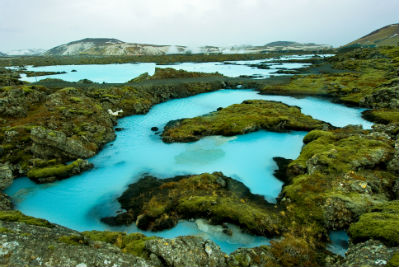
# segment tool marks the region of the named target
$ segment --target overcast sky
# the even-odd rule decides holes
[[[61,44],[89,37],[106,37],[115,38],[128,42],[163,44],[198,45],[215,45],[222,46],[229,45],[252,44],[258,45],[280,40],[303,42],[312,42],[337,46],[345,44],[383,26],[398,22],[399,0],[139,0],[0,0],[0,51],[6,52],[13,49],[32,48],[48,49]]]

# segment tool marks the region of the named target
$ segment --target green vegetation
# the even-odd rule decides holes
[[[131,254],[140,257],[148,258],[148,253],[145,249],[145,241],[155,239],[158,237],[148,237],[142,234],[138,233],[127,234],[123,232],[97,231],[85,231],[80,234],[66,235],[59,237],[58,241],[70,245],[90,245],[94,241],[99,241],[111,244],[119,248],[122,252]]]
[[[399,29],[399,24],[392,24],[379,29],[374,31],[369,34],[346,45],[343,47],[365,47],[386,46],[398,46],[399,44],[399,35],[398,37]]]
[[[47,220],[35,218],[33,217],[27,216],[23,214],[19,211],[14,210],[10,210],[8,211],[0,211],[0,220],[3,221],[18,222],[39,226],[50,228],[54,227],[54,225],[47,221]]]
[[[122,232],[97,231],[87,231],[82,233],[85,238],[88,238],[94,241],[100,241],[104,242],[109,243],[116,246],[126,253],[132,254],[139,257],[143,257],[147,258],[148,254],[145,250],[145,241],[155,239],[158,237],[146,237],[145,235],[138,233],[127,234]]]
[[[399,111],[394,109],[379,109],[377,110],[367,110],[363,112],[363,117],[368,120],[378,123],[388,124],[391,123],[399,123]]]
[[[371,208],[371,212],[366,213],[362,214],[360,218],[357,222],[352,224],[349,229],[349,234],[353,241],[357,242],[364,241],[371,238],[383,241],[385,243],[389,246],[398,246],[399,242],[399,204],[398,200],[378,205]]]
[[[61,164],[54,165],[41,168],[33,168],[28,171],[27,176],[31,179],[37,182],[50,181],[57,180],[69,177],[80,172],[86,162],[82,159],[77,159],[77,160],[67,165]]]
[[[312,229],[312,225],[304,227],[298,228],[297,227],[296,232],[290,231],[285,233],[282,239],[275,241],[276,240],[271,241],[271,251],[274,256],[277,260],[282,266],[292,267],[301,266],[321,266],[320,258],[319,260],[318,255],[318,242],[315,237],[316,230]]]
[[[399,252],[395,252],[394,254],[386,266],[389,267],[398,267],[399,265]]]
[[[291,80],[277,85],[268,85],[261,89],[261,92],[268,94],[309,95],[316,95],[329,96],[338,99],[339,101],[353,105],[376,108],[382,105],[389,106],[394,111],[398,112],[397,104],[390,105],[390,103],[397,100],[398,96],[398,47],[385,47],[373,49],[356,49],[345,53],[341,53],[327,60],[337,69],[342,70],[340,73],[322,74],[301,76],[293,76]],[[380,90],[381,94],[374,94]]]
[[[269,236],[278,234],[282,226],[277,210],[260,196],[253,195],[243,184],[219,173],[205,174],[159,180],[153,177],[147,177],[130,186],[119,199],[121,207],[129,211],[113,217],[104,218],[103,221],[112,224],[129,224],[133,222],[141,229],[157,231],[175,226],[179,219],[200,218],[210,219],[212,223],[220,224],[224,222],[234,223],[253,233]]]
[[[185,142],[199,140],[202,136],[217,135],[231,136],[255,131],[262,129],[273,131],[286,131],[291,130],[306,131],[318,128],[329,127],[329,125],[321,121],[313,119],[312,117],[301,113],[300,108],[284,104],[280,102],[257,100],[247,100],[240,104],[236,104],[209,114],[203,116],[171,122],[166,126],[162,135],[164,142]]]
[[[223,75],[218,73],[210,73],[194,72],[190,72],[182,70],[178,70],[171,68],[155,68],[155,72],[151,77],[148,73],[144,73],[128,82],[129,83],[141,82],[149,80],[171,79],[182,78],[190,78],[211,77],[223,77]]]
[[[85,240],[84,236],[80,235],[81,234],[78,234],[74,235],[66,235],[59,237],[58,241],[69,245],[88,245],[88,241],[86,240]]]
[[[378,138],[366,138],[355,131],[354,134],[347,134],[341,130],[337,130],[336,136],[334,131],[324,133],[320,132],[310,132],[304,139],[306,144],[303,148],[299,157],[289,164],[289,168],[307,170],[309,174],[318,171],[323,173],[334,174],[339,174],[351,170],[356,170],[361,167],[370,165],[374,166],[387,161],[390,156],[392,149],[391,145],[385,140],[381,140]],[[321,168],[317,169],[318,164]]]

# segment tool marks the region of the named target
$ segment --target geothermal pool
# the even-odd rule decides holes
[[[181,235],[200,235],[217,243],[225,252],[229,253],[240,247],[252,247],[269,243],[267,238],[243,234],[238,227],[230,225],[233,235],[229,236],[223,233],[221,226],[210,226],[204,220],[182,221],[172,229],[159,232],[143,232],[134,225],[127,227],[111,227],[100,222],[101,217],[113,215],[119,209],[119,205],[115,200],[130,184],[136,182],[144,173],[163,178],[186,174],[197,174],[205,172],[221,171],[226,175],[243,182],[253,193],[262,195],[269,201],[273,203],[281,190],[282,183],[272,175],[277,166],[271,158],[278,156],[295,159],[299,154],[302,146],[302,140],[306,132],[277,133],[261,131],[234,137],[211,136],[192,143],[180,143],[166,144],[161,141],[160,136],[151,131],[151,127],[162,129],[168,121],[182,118],[198,116],[215,110],[219,107],[224,107],[250,99],[261,99],[279,101],[301,107],[302,112],[340,127],[350,124],[360,124],[365,128],[370,128],[371,124],[361,118],[362,109],[348,107],[317,98],[309,97],[299,99],[287,96],[276,96],[260,95],[256,91],[248,89],[234,90],[230,89],[201,94],[187,98],[171,100],[154,106],[147,114],[130,116],[119,120],[118,124],[123,130],[117,133],[116,140],[106,145],[102,151],[89,160],[95,165],[94,169],[68,179],[51,184],[37,185],[26,178],[16,179],[12,186],[5,191],[14,199],[17,209],[28,215],[44,218],[50,221],[79,231],[90,230],[120,230],[130,232],[137,232],[169,238]]]
[[[311,65],[308,63],[301,63],[283,62],[292,59],[306,59],[311,58],[315,55],[311,54],[309,55],[296,55],[284,56],[277,58],[272,58],[257,60],[238,61],[216,62],[197,63],[191,62],[187,62],[168,65],[157,65],[154,63],[137,63],[115,64],[68,65],[60,65],[35,67],[31,66],[26,67],[28,71],[40,71],[67,72],[63,74],[59,74],[33,77],[22,76],[21,80],[31,82],[36,82],[46,78],[61,79],[66,81],[75,82],[83,79],[87,79],[94,82],[119,83],[124,83],[146,72],[153,76],[155,68],[171,68],[189,71],[213,73],[218,72],[229,77],[238,77],[242,75],[258,78],[267,78],[271,75],[281,75],[276,73],[279,69],[284,69],[288,70],[301,68]],[[270,69],[261,69],[250,65],[263,63]],[[279,60],[284,61],[281,63],[274,63],[270,61]],[[327,57],[332,56],[331,54],[319,55],[320,56]]]

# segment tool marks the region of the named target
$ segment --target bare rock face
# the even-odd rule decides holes
[[[362,266],[372,266],[370,267],[386,266],[393,256],[396,251],[398,252],[398,248],[389,248],[380,242],[373,240],[369,240],[362,243],[354,244],[350,244],[349,250],[347,251],[344,259],[338,262],[336,266],[347,266],[351,267]]]
[[[95,153],[85,147],[81,141],[68,137],[67,137],[65,133],[53,130],[49,130],[45,128],[41,127],[36,127],[31,130],[31,138],[33,141],[32,150],[33,154],[34,154],[40,158],[51,158],[55,155],[60,155],[60,157],[65,157],[73,159],[78,158],[88,158],[94,155]]]
[[[4,190],[5,189],[12,184],[13,180],[13,175],[12,171],[9,166],[10,165],[4,164],[0,164],[0,190]]]
[[[13,117],[17,118],[18,117],[25,117],[27,114],[31,105],[36,104],[43,100],[45,95],[44,93],[37,90],[33,90],[27,86],[22,88],[16,88],[9,90],[4,90],[0,95],[0,115]]]
[[[248,248],[240,248],[235,251],[231,253],[228,259],[228,265],[234,267],[241,267],[264,266],[281,266],[279,264],[270,250],[270,246],[260,246],[262,247]]]
[[[13,207],[12,201],[9,196],[5,194],[0,192],[0,210],[11,210]]]
[[[77,266],[81,267],[98,266],[120,267],[125,266],[132,266],[149,267],[154,265],[142,258],[130,254],[124,253],[118,248],[112,245],[102,242],[94,242],[83,238],[81,234],[75,231],[56,225],[46,225],[40,226],[27,223],[5,221],[1,219],[0,226],[2,233],[0,236],[0,266]],[[2,214],[3,218],[6,215]]]
[[[191,236],[183,236],[172,239],[162,239],[150,240],[146,242],[146,250],[155,255],[167,266],[182,267],[190,266],[197,267],[195,266],[221,267],[228,266],[225,259],[226,256],[215,243],[209,240],[205,240],[199,237]]]

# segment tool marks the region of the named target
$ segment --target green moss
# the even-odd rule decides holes
[[[82,98],[78,97],[70,97],[70,101],[74,103],[79,103],[77,104],[83,103],[83,102]]]
[[[147,177],[142,179],[122,195],[120,199],[123,208],[131,211],[136,216],[117,215],[115,219],[118,223],[121,216],[123,223],[136,222],[141,229],[148,230],[161,230],[173,227],[179,219],[206,218],[217,224],[225,222],[230,222],[238,225],[250,232],[267,236],[272,236],[278,234],[283,226],[278,210],[267,203],[263,198],[251,194],[244,185],[219,173],[205,174],[186,177],[178,177],[165,180],[159,180],[153,177]]]
[[[48,167],[40,168],[32,168],[32,169],[28,171],[27,175],[30,179],[37,180],[41,178],[52,177],[58,177],[63,178],[71,176],[71,174],[72,170],[78,168],[81,164],[83,160],[79,159],[67,165],[60,164]]]
[[[168,142],[175,141],[192,141],[197,140],[203,136],[216,135],[220,135],[229,136],[251,132],[261,129],[273,131],[278,131],[298,130],[305,131],[323,127],[328,125],[321,121],[316,120],[309,116],[302,114],[298,107],[289,106],[280,102],[260,100],[247,100],[240,104],[236,104],[212,113],[202,116],[189,119],[185,119],[166,126],[162,135],[164,141]]]
[[[316,130],[312,130],[304,137],[303,142],[306,144],[319,138],[320,137],[324,136],[327,137],[334,137],[333,133],[328,131]]]
[[[299,157],[289,164],[289,170],[298,168],[302,169],[306,169],[306,162],[311,158],[321,167],[321,171],[325,173],[341,173],[358,168],[364,165],[368,165],[374,154],[378,155],[383,154],[389,156],[390,152],[392,148],[389,143],[385,140],[366,138],[356,133],[353,135],[347,135],[343,137],[339,133],[335,137],[331,134],[325,134],[316,139],[306,144],[303,148]],[[306,141],[313,139],[313,135],[306,138]],[[371,164],[377,164],[380,162],[375,162]],[[380,160],[385,161],[384,157]]]
[[[395,252],[391,259],[389,261],[387,265],[385,266],[390,267],[398,267],[399,265],[399,252],[397,252],[399,251]]]
[[[399,123],[399,110],[397,109],[381,109],[375,110],[377,109],[373,110],[368,110],[363,112],[363,116],[364,118],[374,122],[387,124],[390,123]]]
[[[13,231],[9,229],[4,227],[0,227],[0,233],[12,233]]]
[[[352,224],[350,227],[348,232],[352,239],[357,242],[364,241],[370,239],[375,239],[383,241],[386,244],[390,246],[398,246],[399,234],[399,226],[398,201],[393,201],[383,205],[377,206],[372,208],[373,212],[362,214],[358,222]]]
[[[398,54],[392,52],[393,49],[382,48],[374,49],[357,49],[353,51],[345,53],[342,52],[327,60],[332,64],[334,68],[343,70],[343,72],[337,73],[294,76],[290,81],[286,81],[280,84],[268,85],[261,89],[262,93],[275,94],[300,95],[319,95],[330,96],[349,104],[371,107],[376,103],[364,103],[365,98],[373,95],[382,86],[387,86],[386,81],[398,78],[397,68],[398,70]],[[381,103],[383,99],[375,98],[371,98],[377,103]]]
[[[87,239],[86,241],[83,235],[65,235],[58,238],[59,243],[60,242],[71,245],[87,245],[88,243]]]
[[[47,220],[35,218],[33,217],[27,216],[23,214],[19,211],[13,210],[9,210],[11,211],[0,211],[0,220],[14,222],[18,222],[39,226],[50,228],[54,227],[54,225],[47,221]]]
[[[132,254],[136,256],[142,257],[146,257],[149,255],[145,251],[145,241],[155,239],[158,237],[146,237],[145,235],[138,233],[127,234],[123,232],[96,231],[87,231],[82,233],[86,237],[92,240],[96,241],[100,241],[112,244],[116,246],[126,253]]]
[[[141,74],[137,77],[129,81],[128,83],[142,82],[143,81],[149,80],[150,76],[151,77],[147,72],[142,74]]]

